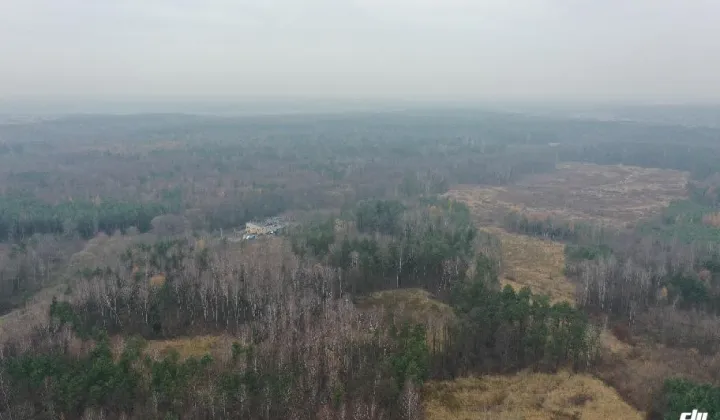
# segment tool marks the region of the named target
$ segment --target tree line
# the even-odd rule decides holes
[[[20,241],[37,234],[76,235],[88,240],[101,231],[111,236],[116,230],[123,232],[134,226],[141,232],[150,231],[152,219],[161,214],[177,210],[177,206],[171,202],[124,202],[113,200],[104,200],[100,202],[82,201],[64,201],[57,204],[49,204],[29,195],[20,193],[13,193],[0,196],[0,241]]]
[[[689,412],[695,409],[702,413],[709,413],[709,417],[717,414],[720,410],[720,387],[713,386],[708,384],[699,384],[683,379],[668,379],[662,388],[655,397],[652,407],[648,414],[648,418],[662,420],[672,420],[680,418],[681,413]]]

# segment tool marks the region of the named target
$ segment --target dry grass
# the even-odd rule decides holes
[[[631,346],[624,344],[621,348],[608,348],[608,342],[604,340],[604,363],[597,367],[595,375],[616,389],[635,407],[646,407],[650,405],[653,393],[662,387],[664,380],[669,377],[681,377],[691,379],[700,383],[720,384],[720,355],[703,355],[693,349],[684,349],[670,348],[650,343],[641,343]]]
[[[57,297],[61,301],[66,298],[64,293],[65,289],[65,285],[57,285],[40,290],[21,307],[10,312],[4,315],[0,316],[0,346],[11,338],[29,344],[29,339],[34,333],[33,329],[47,324],[50,307],[53,297]]]
[[[702,222],[707,225],[714,227],[720,227],[720,212],[714,212],[716,213],[706,214],[702,217]]]
[[[94,269],[100,267],[113,266],[119,263],[120,257],[129,247],[142,243],[148,244],[153,243],[157,238],[151,234],[126,235],[116,234],[109,236],[103,233],[100,233],[86,243],[84,249],[72,255],[67,271],[73,275],[79,270],[88,269]]]
[[[634,348],[633,346],[617,338],[610,330],[605,329],[600,332],[600,344],[603,350],[612,355],[624,358],[630,357]]]
[[[498,217],[511,208],[526,213],[543,213],[569,219],[598,220],[617,225],[624,225],[655,214],[675,199],[679,199],[686,196],[685,187],[689,179],[687,173],[678,171],[617,165],[603,165],[568,163],[559,165],[556,172],[531,176],[516,184],[502,188],[461,185],[448,192],[446,196],[466,203],[482,222],[498,221]]]
[[[153,287],[161,287],[165,284],[166,280],[166,278],[165,274],[161,273],[155,275],[150,278],[150,285]]]
[[[606,359],[613,361],[604,364],[595,374],[610,385],[589,376],[523,374],[516,377],[495,377],[463,380],[429,387],[430,395],[427,405],[428,419],[561,419],[642,418],[642,414],[636,411],[620,398],[618,391],[635,407],[647,407],[653,390],[671,373],[678,373],[701,379],[713,362],[692,357],[693,363],[685,363],[685,352],[630,345],[619,340],[610,331],[602,331],[601,344]],[[672,200],[683,196],[687,175],[680,172],[628,167],[571,164],[559,166],[557,173],[530,177],[523,183],[502,188],[495,187],[461,186],[448,193],[449,197],[467,203],[480,226],[497,225],[508,210],[574,220],[593,220],[623,226],[658,211]],[[496,227],[483,227],[498,236],[502,245],[503,266],[502,283],[518,288],[528,286],[535,292],[549,295],[553,301],[566,301],[574,303],[575,286],[563,276],[564,262],[564,244],[508,232]]]
[[[169,340],[153,340],[148,342],[145,352],[152,357],[157,358],[165,357],[173,350],[178,352],[181,360],[193,357],[199,358],[207,354],[215,356],[226,356],[231,352],[231,348],[233,341],[233,337],[225,336],[208,335],[204,336],[188,337]]]
[[[553,302],[567,301],[574,304],[575,287],[563,274],[565,264],[564,245],[560,243],[523,235],[510,233],[500,228],[489,227],[483,229],[497,236],[501,240],[502,251],[503,271],[501,281],[503,285],[508,284],[518,290],[525,286],[529,287],[533,292],[548,295]]]
[[[445,326],[455,318],[454,312],[450,306],[436,299],[427,291],[420,289],[400,289],[377,292],[360,299],[357,304],[358,308],[362,310],[379,310],[386,314],[392,314],[396,320],[407,320],[417,323],[428,325],[428,341],[435,339],[442,342],[445,331]]]
[[[421,317],[429,316],[436,318],[446,318],[454,316],[452,310],[448,305],[433,298],[431,294],[425,290],[412,288],[408,289],[389,290],[375,293],[360,299],[358,307],[380,306],[387,310],[399,310],[421,315]]]
[[[554,216],[566,220],[593,220],[623,226],[655,213],[667,205],[671,200],[683,197],[688,177],[687,173],[676,171],[618,165],[603,165],[567,163],[558,165],[557,170],[553,173],[530,176],[517,184],[504,187],[458,186],[447,193],[448,197],[465,203],[469,206],[474,217],[480,226],[498,225],[509,210],[518,211],[528,215]],[[500,237],[502,243],[503,265],[502,282],[517,288],[528,286],[535,292],[549,295],[553,301],[563,301],[574,302],[575,287],[563,276],[564,260],[564,248],[562,244],[530,237],[509,233],[501,228],[484,228]]]
[[[491,376],[442,382],[429,382],[425,388],[425,412],[429,420],[524,419],[599,419],[614,418],[643,419],[643,414],[634,409],[621,398],[615,390],[589,375],[577,375],[563,372],[558,374],[544,374],[524,373],[508,376]],[[418,322],[424,322],[438,327],[454,317],[451,307],[434,299],[428,292],[417,289],[405,289],[375,293],[361,300],[358,305],[362,310],[380,310],[404,316]],[[541,259],[555,263],[536,272],[521,274],[521,278],[528,280],[528,285],[551,290],[555,295],[571,298],[571,292],[567,290],[556,291],[549,282],[550,278],[560,279],[547,274],[557,274],[562,267],[562,248],[560,247],[558,260],[558,249],[553,250],[554,259],[544,255]],[[538,240],[531,245],[517,248],[512,240],[525,241],[525,236],[506,234],[503,248],[507,247],[509,253],[531,247],[531,252],[520,252],[517,258],[537,258],[548,244]],[[606,332],[602,341],[616,353],[625,355],[630,352],[630,347]],[[518,260],[516,264],[528,264]],[[548,280],[548,284],[536,279]],[[550,247],[559,245],[550,243]]]
[[[425,409],[428,420],[529,419],[545,420],[550,419],[562,419],[605,420],[611,418],[634,419],[639,420],[643,419],[643,414],[632,408],[611,388],[589,375],[564,373],[552,374],[523,373],[511,376],[492,376],[462,379],[449,382],[430,382],[426,387]]]
[[[521,211],[522,207],[508,201],[504,201],[499,198],[502,194],[507,193],[507,189],[503,187],[486,187],[475,185],[458,185],[449,191],[444,195],[451,199],[464,203],[468,206],[472,214],[479,223],[483,225],[496,223],[502,220],[503,216],[510,210]]]

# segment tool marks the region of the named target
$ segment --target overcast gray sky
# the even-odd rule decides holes
[[[201,0],[0,0],[0,99],[26,95],[172,96],[177,95],[232,96],[248,95],[346,97],[512,99],[627,99],[720,101],[720,0]]]

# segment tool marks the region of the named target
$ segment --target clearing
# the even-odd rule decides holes
[[[380,311],[385,314],[390,315],[397,320],[405,320],[426,325],[428,329],[427,339],[428,345],[432,347],[440,343],[444,343],[445,337],[445,327],[455,319],[455,314],[450,306],[436,299],[428,292],[422,289],[414,289],[409,289],[390,290],[374,293],[368,296],[360,298],[357,303],[357,307],[362,310]]]
[[[459,185],[445,195],[451,198],[466,203],[482,222],[499,221],[498,217],[510,210],[559,216],[563,218],[585,220],[599,220],[616,225],[625,225],[657,213],[672,201],[686,197],[686,185],[689,179],[688,173],[680,171],[619,165],[602,165],[578,163],[557,164],[557,170],[551,173],[530,176],[514,185],[502,187],[488,187],[473,185]]]
[[[605,420],[611,418],[634,420],[643,420],[643,414],[633,408],[620,397],[615,390],[607,386],[603,382],[588,375],[563,372],[556,374],[547,374],[522,372],[515,375],[460,379],[453,381],[428,383],[425,390],[427,397],[425,411],[428,420],[443,420],[522,419],[533,420],[562,419]]]
[[[553,301],[574,301],[574,285],[563,276],[564,260],[564,244],[508,232],[498,227],[507,211],[512,210],[538,216],[555,216],[561,219],[597,221],[619,227],[626,227],[658,213],[672,201],[685,198],[688,173],[676,171],[615,165],[607,166],[590,164],[568,163],[559,165],[554,173],[531,176],[516,184],[503,187],[459,186],[447,193],[447,197],[466,203],[481,228],[498,236],[502,245],[503,266],[502,281],[516,288],[527,286],[535,292],[548,294]],[[622,342],[605,329],[601,336],[604,363],[595,370],[595,376],[562,374],[552,375],[523,373],[516,376],[493,376],[480,379],[468,379],[430,385],[431,396],[426,406],[429,419],[480,419],[484,418],[533,419],[559,418],[594,419],[624,417],[641,419],[642,415],[621,399],[617,391],[636,407],[648,407],[653,392],[661,386],[665,377],[673,374],[712,383],[720,378],[710,372],[719,372],[720,356],[704,356],[692,350],[672,349],[645,343],[630,344]]]
[[[528,286],[533,292],[547,294],[554,302],[563,301],[574,302],[575,286],[563,276],[564,262],[564,244],[508,232],[495,226],[501,224],[506,213],[512,210],[534,215],[556,216],[562,219],[599,221],[616,226],[626,226],[657,213],[667,206],[672,200],[685,198],[689,174],[679,171],[619,165],[602,165],[579,163],[561,163],[554,172],[529,176],[515,184],[502,187],[492,187],[472,185],[460,185],[449,191],[447,197],[467,204],[479,226],[498,236],[502,243],[503,265],[502,282],[517,288]]]
[[[557,302],[566,301],[573,304],[575,300],[575,287],[563,274],[565,265],[564,244],[519,234],[510,233],[500,228],[488,227],[484,230],[497,236],[501,240],[502,256],[502,266],[501,281],[502,285],[509,285],[518,290],[525,286],[529,287],[533,293],[538,293],[548,295],[553,303]]]
[[[181,361],[193,357],[200,358],[208,354],[229,360],[233,342],[239,341],[239,339],[228,335],[207,335],[203,336],[185,337],[166,340],[150,340],[144,353],[155,358],[165,357],[172,351],[177,352]]]
[[[652,343],[639,342],[633,345],[620,342],[607,331],[602,338],[603,349],[605,353],[602,365],[596,367],[595,376],[599,378],[622,394],[629,403],[636,407],[648,407],[651,402],[652,395],[661,388],[664,380],[669,377],[677,377],[688,378],[701,383],[720,384],[720,355],[704,355],[693,349],[672,348]],[[617,347],[611,347],[614,339]]]
[[[581,419],[588,420],[612,418],[622,418],[641,420],[645,417],[621,398],[613,388],[587,374],[574,374],[567,372],[552,374],[522,372],[512,375],[491,375],[478,378],[462,378],[451,381],[433,381],[426,383],[423,392],[426,397],[424,408],[428,420],[531,419]],[[451,308],[422,289],[401,289],[375,293],[358,301],[359,309],[381,310],[426,324],[431,329],[440,329],[454,318]],[[533,275],[539,273],[541,279],[548,279],[546,283],[527,280],[536,289],[572,300],[571,290],[556,286],[569,283],[558,282],[554,286],[549,279],[559,279],[563,261],[562,246],[551,242],[500,232],[506,259],[517,258],[515,264],[523,264],[523,259],[540,257],[544,261],[554,262],[539,268],[534,273],[516,272],[519,279],[531,279]],[[629,351],[629,346],[617,341],[616,354]],[[606,331],[604,341],[612,341],[613,337]],[[627,377],[616,377],[609,373],[616,382]],[[617,364],[613,372],[621,370]]]

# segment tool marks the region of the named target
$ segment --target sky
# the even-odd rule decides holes
[[[720,2],[714,0],[201,0],[0,0],[0,99],[77,97],[286,97],[509,100],[628,100],[678,102],[720,102]]]

